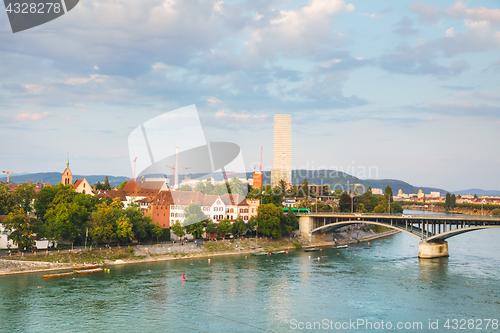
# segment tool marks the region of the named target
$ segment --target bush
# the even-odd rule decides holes
[[[303,245],[299,242],[294,242],[293,245],[295,248],[300,249],[302,246]]]

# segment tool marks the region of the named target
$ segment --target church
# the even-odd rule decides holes
[[[69,167],[69,157],[67,161],[67,166],[63,173],[62,174],[61,183],[64,185],[68,185],[72,184],[76,192],[84,194],[89,194],[93,196],[95,195],[91,186],[85,178],[76,180],[74,184],[73,183],[73,176],[71,171]]]

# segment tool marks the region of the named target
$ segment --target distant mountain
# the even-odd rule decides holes
[[[61,182],[62,173],[58,172],[49,172],[45,173],[37,173],[14,176],[10,175],[10,182],[17,183],[23,183],[31,181],[31,182],[36,183],[41,182],[45,183],[49,183],[52,185],[56,185]],[[92,185],[100,181],[101,183],[105,181],[106,175],[92,175],[88,176],[78,175],[73,175],[73,180],[86,178],[88,182]],[[111,186],[116,187],[120,185],[124,181],[128,178],[126,177],[107,176]],[[6,177],[1,177],[0,181],[6,182]]]
[[[329,185],[331,189],[346,189],[354,184],[361,184],[368,188],[368,187],[385,189],[389,185],[392,189],[395,195],[400,188],[405,194],[416,193],[421,189],[426,194],[433,192],[441,192],[442,195],[448,192],[458,195],[472,194],[491,196],[500,196],[500,191],[495,190],[470,189],[453,192],[437,188],[414,186],[403,181],[391,179],[360,179],[340,171],[332,170],[292,170],[292,184],[300,184],[305,178],[310,185]],[[39,173],[16,175],[10,175],[10,181],[16,183],[22,183],[30,181],[34,183],[41,182],[56,185],[61,181],[61,172],[48,172],[46,173]],[[223,180],[222,173],[213,173],[209,175],[195,174],[188,174],[188,178],[195,179],[199,177],[205,179],[212,176],[217,181]],[[117,187],[128,178],[126,177],[107,176],[111,186]],[[92,185],[98,182],[104,182],[106,175],[90,175],[85,177],[90,184]],[[271,176],[271,171],[263,171],[263,184],[270,184]],[[84,175],[73,175],[73,179],[83,179]],[[245,174],[249,180],[253,177],[253,172]],[[167,175],[155,175],[153,176],[162,177],[171,178],[171,174]],[[0,181],[6,182],[6,176],[2,176]],[[184,180],[184,175],[180,173],[179,180]],[[235,176],[241,177],[245,175],[242,173]],[[228,178],[233,177],[232,173]]]
[[[475,194],[480,197],[481,196],[500,196],[500,191],[496,190],[492,190],[472,189],[466,189],[468,190],[464,190],[449,192],[452,193],[453,193],[457,195],[469,195],[467,194],[473,195]]]

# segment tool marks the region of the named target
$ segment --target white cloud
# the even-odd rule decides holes
[[[74,104],[74,106],[80,109],[86,110],[85,109],[87,108],[86,105],[80,104]]]
[[[221,119],[222,118],[233,118],[237,120],[251,120],[249,119],[258,120],[263,120],[267,118],[267,115],[263,115],[265,114],[259,116],[255,115],[250,115],[243,112],[240,114],[229,114],[224,111],[224,110],[220,110],[215,113],[215,118]]]
[[[171,67],[167,65],[162,62],[158,62],[152,65],[153,70],[157,71],[158,70],[164,69],[168,69]]]
[[[321,67],[328,68],[337,63],[339,63],[342,61],[339,59],[331,59],[333,60],[326,61],[319,64]]]
[[[254,60],[262,60],[261,57],[268,58],[273,57],[279,52],[285,52],[295,54],[311,54],[318,49],[318,42],[331,45],[340,44],[340,36],[331,33],[331,26],[334,15],[350,12],[354,10],[353,4],[347,4],[342,0],[311,0],[304,6],[300,6],[290,10],[283,10],[272,12],[273,17],[266,16],[267,20],[260,20],[261,24],[249,32],[249,37],[245,42],[247,54]]]
[[[63,83],[71,85],[76,85],[85,84],[91,81],[98,82],[103,82],[110,77],[106,75],[92,74],[91,73],[90,77],[73,77],[62,81]]]
[[[468,9],[466,5],[462,1],[458,1],[453,4],[446,10],[446,14],[451,17],[456,18],[477,21],[487,21],[491,24],[496,25],[500,25],[500,9],[490,9],[483,7],[478,6],[474,9]]]
[[[446,32],[446,37],[453,37],[455,34],[454,28],[453,27],[449,29]]]
[[[377,20],[381,17],[378,16],[374,13],[373,12],[370,16],[371,19]]]
[[[220,102],[221,102],[220,100],[215,97],[211,97],[207,99],[208,103],[212,105],[215,105],[219,103]]]
[[[437,6],[433,4],[428,4],[421,2],[415,1],[408,7],[419,15],[419,22],[434,25],[438,25],[440,21],[440,16],[441,10],[439,10]]]
[[[25,111],[19,114],[14,117],[15,120],[24,121],[30,121],[39,120],[47,117],[51,115],[52,114],[48,112],[38,113],[32,113],[29,111]]]
[[[36,84],[29,84],[24,87],[27,89],[28,89],[30,94],[41,94],[43,92],[44,88],[44,86]]]

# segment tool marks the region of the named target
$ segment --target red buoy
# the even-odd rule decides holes
[[[185,273],[183,273],[182,279],[183,281],[187,278],[185,278]]]

